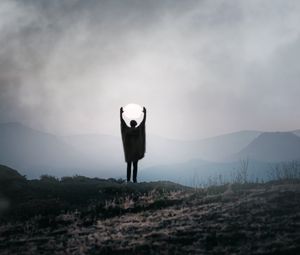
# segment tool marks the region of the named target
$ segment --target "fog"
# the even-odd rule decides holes
[[[119,108],[132,101],[148,108],[147,132],[170,138],[183,139],[197,139],[245,129],[272,131],[292,130],[300,127],[299,75],[300,71],[300,1],[142,1],[85,1],[31,0],[25,1],[1,0],[0,8],[0,122],[19,122],[34,128],[60,135],[95,133],[119,135]]]

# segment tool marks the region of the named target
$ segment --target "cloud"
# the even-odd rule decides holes
[[[185,139],[199,138],[242,129],[256,129],[271,130],[292,129],[300,127],[299,115],[296,110],[300,106],[296,95],[299,95],[299,60],[300,46],[299,41],[300,23],[299,14],[300,4],[295,1],[205,1],[30,1],[2,1],[0,5],[0,43],[5,46],[0,50],[0,121],[19,121],[31,126],[51,132],[63,134],[89,132],[119,134],[118,108],[130,102],[136,102],[148,108],[148,131],[165,136]]]

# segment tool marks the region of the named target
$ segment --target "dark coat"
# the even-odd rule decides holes
[[[121,130],[123,145],[125,160],[126,162],[137,161],[143,158],[145,153],[146,142],[145,135],[145,129],[146,113],[144,113],[144,118],[140,125],[134,128],[135,127],[128,127],[121,115],[120,117],[121,119]]]

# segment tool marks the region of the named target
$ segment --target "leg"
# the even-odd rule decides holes
[[[127,182],[129,182],[131,177],[131,161],[127,162]]]
[[[133,182],[136,183],[137,181],[137,175],[138,165],[138,161],[134,161],[136,162],[133,162]]]

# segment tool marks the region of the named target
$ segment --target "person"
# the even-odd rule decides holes
[[[131,165],[133,165],[133,182],[136,183],[137,181],[138,161],[144,157],[145,153],[146,144],[145,133],[146,111],[146,107],[143,107],[143,115],[144,113],[143,119],[139,126],[137,126],[137,122],[134,120],[130,120],[130,127],[128,127],[124,120],[122,115],[124,111],[122,106],[120,110],[121,132],[124,152],[125,160],[127,163],[127,182],[130,182],[131,176]]]

